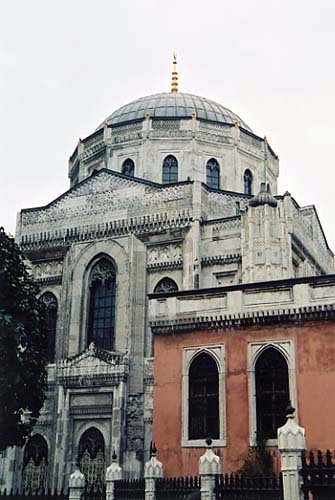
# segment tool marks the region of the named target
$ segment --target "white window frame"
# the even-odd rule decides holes
[[[213,446],[218,447],[226,446],[226,409],[225,354],[225,345],[211,345],[207,346],[200,346],[184,348],[183,353],[182,386],[182,434],[181,447],[204,447],[206,438],[193,440],[188,438],[189,418],[189,371],[192,361],[200,354],[205,353],[211,356],[217,364],[218,370],[219,425],[219,439],[213,439]]]
[[[260,355],[267,349],[272,347],[282,354],[287,363],[288,368],[289,394],[291,403],[296,410],[296,416],[298,421],[296,374],[295,357],[295,347],[293,339],[288,339],[284,340],[267,340],[256,342],[252,342],[248,344],[248,388],[249,410],[249,430],[250,446],[256,446],[257,421],[256,400],[256,384],[255,369],[256,363]],[[277,446],[277,439],[268,439],[266,444],[269,446]]]

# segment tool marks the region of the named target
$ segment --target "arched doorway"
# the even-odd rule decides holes
[[[81,472],[85,475],[86,481],[86,486],[88,490],[99,490],[103,488],[105,477],[105,446],[104,439],[100,431],[93,426],[82,434],[79,444],[79,459]]]
[[[46,490],[47,486],[48,458],[48,446],[46,441],[40,434],[36,434],[29,439],[24,451],[24,460],[22,476],[22,486],[25,494],[39,494]]]

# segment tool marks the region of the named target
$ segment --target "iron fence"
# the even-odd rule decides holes
[[[168,478],[158,479],[156,482],[156,500],[200,500],[200,477],[181,477],[179,478]]]
[[[145,479],[133,479],[131,480],[121,480],[115,481],[114,494],[115,500],[143,500],[145,496]]]
[[[62,489],[60,492],[54,491],[52,493],[51,489],[46,490],[40,489],[36,491],[20,491],[19,489],[14,491],[10,489],[9,493],[6,489],[0,494],[0,500],[37,500],[35,499],[44,500],[68,500],[68,492],[64,493]]]
[[[302,488],[304,495],[304,499],[317,500],[335,499],[335,460],[330,451],[328,449],[324,455],[321,451],[311,452],[307,456],[305,452],[302,453],[302,468],[301,472],[303,484],[302,483]]]
[[[270,477],[266,476],[247,477],[241,474],[225,474],[217,477],[214,491],[217,499],[228,500],[283,500],[283,489],[281,476],[278,477],[274,475]]]

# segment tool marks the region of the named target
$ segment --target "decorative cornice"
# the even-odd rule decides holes
[[[308,321],[331,320],[335,320],[335,304],[329,304],[325,305],[319,305],[296,308],[291,308],[276,310],[258,311],[215,316],[190,316],[171,321],[169,320],[152,321],[150,324],[152,331],[155,335],[167,335],[181,333],[193,332],[201,330],[213,330],[255,327],[265,325],[297,324]]]
[[[183,269],[183,260],[179,260],[175,261],[171,261],[159,262],[151,263],[147,264],[147,271],[150,273],[159,272],[165,270],[178,270]]]
[[[22,236],[20,243],[21,248],[24,251],[48,247],[53,247],[57,245],[69,246],[72,242],[89,241],[101,238],[120,236],[131,234],[137,234],[142,235],[159,231],[167,230],[173,228],[174,230],[189,227],[192,217],[189,210],[183,210],[172,213],[165,212],[158,214],[146,215],[141,217],[137,217],[81,226],[40,233],[31,234]]]
[[[116,386],[120,384],[120,382],[126,382],[128,378],[128,373],[124,372],[124,373],[93,374],[77,375],[66,375],[60,374],[58,377],[58,381],[63,387],[72,388],[88,387],[99,386]]]
[[[62,283],[62,276],[60,275],[58,276],[52,276],[39,278],[35,278],[35,282],[41,285],[41,286],[52,285],[61,285]]]
[[[223,264],[238,263],[242,261],[242,257],[240,253],[235,253],[233,254],[228,254],[224,255],[212,256],[203,257],[201,260],[201,265],[202,267],[211,266],[219,264]]]

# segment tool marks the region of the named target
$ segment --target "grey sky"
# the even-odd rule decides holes
[[[7,231],[14,232],[16,212],[25,207],[40,206],[49,202],[68,188],[67,161],[79,138],[89,134],[114,110],[135,98],[157,92],[169,91],[173,49],[178,53],[179,89],[216,100],[240,115],[259,136],[266,134],[271,145],[280,158],[280,193],[289,190],[300,205],[315,204],[330,246],[335,251],[335,225],[332,220],[335,203],[334,135],[335,99],[334,91],[335,69],[333,53],[335,42],[335,1],[268,0],[229,2],[224,0],[192,1],[117,0],[73,1],[24,0],[11,2],[2,0],[0,22],[0,163],[1,176],[0,223]]]

